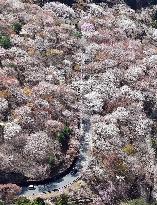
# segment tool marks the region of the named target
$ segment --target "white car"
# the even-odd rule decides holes
[[[35,190],[35,189],[34,185],[29,185],[28,188],[30,190]]]

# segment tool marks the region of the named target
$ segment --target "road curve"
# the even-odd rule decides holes
[[[74,174],[70,173],[56,180],[52,180],[50,179],[48,183],[39,185],[34,185],[34,190],[29,190],[28,186],[24,186],[22,187],[22,191],[20,194],[20,196],[31,196],[40,195],[52,192],[63,189],[79,179],[82,175],[87,169],[91,160],[91,135],[90,130],[91,126],[90,117],[85,118],[87,119],[82,120],[82,126],[81,124],[82,132],[82,138],[80,144],[80,153],[78,159],[74,165],[71,169],[75,168],[76,169],[78,170],[76,174]]]

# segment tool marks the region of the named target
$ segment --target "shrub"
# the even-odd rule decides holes
[[[31,205],[31,201],[25,197],[20,197],[15,201],[15,205]]]
[[[123,202],[119,205],[151,205],[144,200],[145,199],[139,198],[141,199],[136,199],[125,202]],[[151,204],[154,205],[155,205],[155,203]]]
[[[62,146],[63,148],[67,148],[68,143],[69,139],[69,135],[71,134],[71,129],[67,126],[65,126],[63,130],[59,133],[58,134],[58,138],[59,142]]]
[[[4,205],[4,202],[0,201],[0,205]]]
[[[0,97],[2,98],[6,98],[10,97],[11,93],[7,90],[4,90],[0,91]]]
[[[57,200],[55,204],[56,205],[69,205],[68,200],[68,199],[67,195],[63,194],[58,198],[57,199]]]
[[[54,49],[48,49],[45,54],[46,54],[47,57],[51,56],[62,55],[63,53],[63,51],[62,50]]]
[[[10,48],[11,46],[11,42],[9,37],[5,35],[0,34],[0,46],[1,46],[6,49]]]
[[[78,31],[77,30],[74,34],[74,36],[78,37],[76,38],[81,38],[82,37],[82,33]]]
[[[153,16],[152,18],[153,20],[157,20],[157,11],[156,11]]]
[[[25,197],[19,197],[15,202],[14,204],[17,205],[45,205],[45,203],[43,199],[39,197],[32,201],[34,202],[32,202],[28,199]]]
[[[135,10],[140,9],[143,7],[151,6],[152,5],[156,5],[157,4],[157,0],[125,0],[126,4],[128,4],[131,8]]]
[[[127,174],[128,170],[127,164],[120,158],[118,157],[116,153],[110,153],[110,155],[105,155],[104,158],[103,163],[108,171],[111,175],[112,176],[118,175],[125,176]]]
[[[63,144],[63,143],[65,139],[64,132],[63,134],[62,132],[58,134],[58,139],[61,144]]]
[[[32,94],[32,89],[28,87],[24,87],[23,90],[22,90],[25,95],[30,97]]]
[[[149,0],[149,5],[153,5],[157,4],[157,0]]]
[[[10,63],[8,66],[8,67],[15,68],[17,67],[17,65],[13,63]]]
[[[39,197],[37,198],[33,201],[31,205],[45,205],[45,203],[43,199]]]
[[[129,155],[133,155],[137,152],[133,145],[131,144],[129,144],[124,147],[122,149],[123,152]]]
[[[63,130],[64,137],[65,136],[67,136],[71,134],[71,129],[69,127],[65,126]]]
[[[74,71],[80,71],[80,65],[79,64],[75,64],[73,68]]]
[[[48,160],[48,164],[51,166],[49,167],[53,167],[55,163],[55,158],[53,156],[49,156]]]
[[[19,34],[22,28],[22,27],[21,23],[17,22],[15,23],[14,23],[12,27],[13,27],[13,31],[17,34]]]
[[[151,24],[153,28],[157,28],[157,11],[156,11],[152,18],[152,23]]]
[[[157,157],[157,140],[153,138],[152,140],[151,138],[151,145],[155,152],[155,157]]]
[[[157,30],[157,20],[154,20],[151,24],[153,28],[156,28]]]
[[[157,148],[157,140],[155,139],[151,139],[152,148],[156,150]]]

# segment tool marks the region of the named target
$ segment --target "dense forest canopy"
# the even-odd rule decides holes
[[[48,180],[57,175],[66,171],[79,158],[83,144],[88,147],[81,162],[90,162],[81,173],[80,177],[75,182],[68,179],[67,187],[62,187],[61,191],[56,190],[58,197],[53,193],[42,193],[52,204],[71,203],[90,205],[113,205],[152,204],[157,198],[157,85],[157,8],[156,1],[127,1],[125,5],[123,0],[109,0],[103,1],[83,2],[79,1],[76,6],[69,6],[60,2],[51,1],[39,6],[44,1],[22,0],[0,0],[0,136],[0,198],[8,204],[22,188],[17,185],[27,182],[39,182],[43,180]],[[11,203],[19,204],[24,202],[28,205],[41,201],[31,202],[27,199],[23,198]],[[82,129],[86,133],[87,141],[83,139]],[[83,121],[86,126],[82,128]],[[36,193],[41,193],[39,188]],[[65,191],[66,195],[60,193]]]

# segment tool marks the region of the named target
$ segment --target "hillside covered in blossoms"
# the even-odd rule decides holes
[[[156,1],[136,1],[136,9],[127,1],[111,1],[75,2],[73,6],[63,4],[67,2],[47,2],[20,0],[0,0],[0,200],[0,204],[31,205],[42,205],[46,204],[61,205],[77,205],[81,204],[90,205],[155,205],[157,198],[157,166],[156,162],[157,156],[157,10]],[[57,176],[69,170],[78,158],[81,151],[81,143],[84,144],[81,129],[82,123],[86,124],[87,118],[90,125],[88,129],[90,149],[88,151],[91,157],[89,165],[79,178],[60,191],[53,192],[35,196],[29,200],[16,195],[21,192],[24,183],[39,183]],[[35,197],[43,198],[40,202]]]

